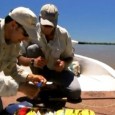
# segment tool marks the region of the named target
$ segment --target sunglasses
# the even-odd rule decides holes
[[[16,22],[19,28],[21,28],[23,31],[23,36],[28,37],[29,37],[28,33],[26,31],[21,24],[20,24]]]

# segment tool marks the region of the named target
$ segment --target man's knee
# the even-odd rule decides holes
[[[43,54],[41,49],[37,44],[33,44],[27,47],[27,56],[32,58],[36,58],[36,57],[44,55]]]

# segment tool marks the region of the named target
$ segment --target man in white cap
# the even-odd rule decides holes
[[[27,49],[25,51],[23,45],[24,47],[25,43],[22,44],[23,51],[22,49],[23,56],[24,55],[28,57],[33,58],[32,62],[31,69],[33,72],[33,73],[37,73],[42,75],[45,76],[46,79],[54,82],[60,86],[60,90],[64,93],[65,93],[68,98],[68,101],[71,102],[77,102],[81,101],[80,97],[81,93],[81,91],[79,83],[77,79],[72,72],[68,70],[68,66],[71,64],[74,55],[71,41],[71,37],[69,35],[68,31],[64,28],[58,25],[57,26],[58,20],[58,10],[56,6],[52,4],[47,4],[42,6],[39,17],[39,22],[37,26],[38,28],[38,34],[39,46],[36,44],[32,42],[26,46]],[[29,65],[30,62],[27,59],[26,61],[26,57],[20,56],[18,60],[19,60],[19,63],[25,65]]]
[[[22,7],[17,7],[8,14],[5,18],[0,20],[0,71],[4,73],[6,75],[4,76],[0,75],[0,96],[11,96],[16,95],[17,91],[20,91],[26,94],[28,97],[33,98],[38,94],[38,89],[36,83],[41,82],[44,84],[46,83],[46,79],[41,75],[35,75],[31,73],[26,72],[18,67],[17,66],[17,58],[19,54],[20,48],[20,43],[23,39],[24,40],[31,38],[35,38],[37,37],[36,30],[37,18],[35,14],[28,8]],[[33,84],[29,84],[29,81],[33,82]]]

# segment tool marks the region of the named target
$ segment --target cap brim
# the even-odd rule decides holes
[[[56,25],[54,23],[46,19],[41,18],[40,21],[41,25],[48,25],[54,27]]]
[[[30,39],[37,39],[37,32],[36,28],[28,28],[24,26],[23,26],[26,31],[28,34]]]

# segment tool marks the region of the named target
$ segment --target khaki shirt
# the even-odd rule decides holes
[[[10,76],[14,79],[19,83],[25,81],[26,77],[27,77],[28,73],[24,72],[23,70],[18,68],[16,64],[17,62],[17,56],[19,55],[20,45],[18,44],[6,44],[4,37],[4,19],[0,21],[0,72],[2,72],[6,75],[5,76]],[[5,92],[4,90],[7,89],[4,87],[10,87],[10,86],[7,81],[7,84],[5,81],[5,77],[4,78],[4,82],[1,81],[1,79],[0,80],[0,88],[2,85],[2,87],[4,86],[3,90],[0,90],[0,97],[2,93],[2,91]],[[2,76],[0,76],[0,79],[1,77],[4,77]],[[7,92],[6,90],[6,94],[7,96]],[[17,86],[16,88],[18,88]],[[14,91],[16,91],[15,89]],[[3,78],[2,79],[3,81]]]
[[[48,63],[47,66],[48,68],[52,70],[53,70],[54,66],[54,62],[55,63],[57,59],[64,58],[73,57],[74,55],[72,46],[71,37],[70,38],[69,34],[66,29],[58,25],[57,26],[55,32],[54,39],[49,41],[48,43],[45,37],[41,32],[41,30],[39,24],[39,22],[37,26],[38,30],[38,43],[42,50],[45,56],[45,60],[46,58]],[[27,53],[23,52],[27,50],[25,49],[24,51],[24,43],[22,46],[23,51],[21,51],[25,54]],[[68,63],[67,66],[66,65],[65,70],[68,66]],[[26,49],[26,46],[25,47]]]

